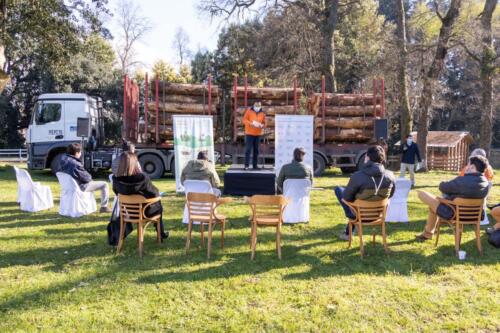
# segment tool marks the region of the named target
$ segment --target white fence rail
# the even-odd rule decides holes
[[[0,149],[0,161],[19,162],[25,162],[27,159],[27,150],[25,149]]]

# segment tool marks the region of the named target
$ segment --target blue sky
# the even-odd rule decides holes
[[[150,69],[156,60],[163,59],[175,65],[176,59],[175,54],[172,48],[173,35],[180,25],[186,31],[190,38],[190,47],[193,52],[197,52],[198,48],[215,49],[217,42],[218,32],[221,27],[218,20],[211,23],[209,17],[199,13],[196,7],[200,0],[133,0],[141,7],[141,16],[148,18],[153,27],[144,40],[136,45],[137,59],[144,63],[145,69]],[[113,35],[117,35],[116,26],[112,22],[108,25]],[[112,11],[118,0],[111,0],[109,4]]]

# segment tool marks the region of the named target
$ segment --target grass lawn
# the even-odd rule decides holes
[[[166,215],[165,224],[170,233],[169,239],[160,246],[155,243],[153,227],[146,234],[144,259],[139,259],[136,250],[136,232],[126,239],[123,255],[117,256],[107,242],[106,226],[109,215],[95,214],[75,220],[58,216],[59,184],[47,171],[31,173],[34,180],[51,186],[56,207],[49,211],[31,214],[19,211],[16,201],[16,183],[12,168],[2,163],[0,173],[0,332],[44,331],[49,332],[125,332],[129,331],[200,332],[266,332],[270,331],[331,332],[432,332],[441,331],[500,332],[500,251],[489,245],[483,234],[484,257],[477,255],[472,228],[465,231],[462,248],[467,252],[467,260],[460,261],[454,257],[453,236],[447,227],[436,249],[433,242],[417,243],[413,237],[423,229],[427,209],[417,200],[415,191],[411,191],[409,204],[410,224],[388,225],[389,255],[384,255],[380,236],[375,244],[367,242],[365,259],[360,258],[357,238],[352,249],[335,237],[344,227],[345,220],[332,192],[333,186],[346,184],[348,179],[335,170],[316,180],[315,186],[322,189],[311,192],[311,222],[307,225],[284,226],[282,241],[283,260],[278,260],[274,250],[274,229],[260,231],[255,262],[250,261],[248,207],[239,198],[220,211],[229,217],[224,251],[220,250],[218,229],[214,234],[215,240],[212,260],[206,260],[206,250],[201,248],[199,233],[195,233],[190,254],[184,254],[186,228],[181,222],[184,197],[174,193],[174,180],[168,177],[154,182],[158,188],[169,193],[162,201]],[[417,188],[437,193],[438,182],[453,177],[450,173],[417,174]],[[495,186],[490,197],[491,202],[500,202],[500,188]]]

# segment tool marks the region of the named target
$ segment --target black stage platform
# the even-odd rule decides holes
[[[260,170],[254,170],[251,168],[245,171],[243,165],[232,165],[226,172],[224,176],[224,195],[249,196],[257,194],[261,194],[274,195],[276,192],[276,187],[275,185],[276,179],[274,167],[269,165]]]

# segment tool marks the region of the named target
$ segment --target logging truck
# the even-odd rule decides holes
[[[220,162],[224,165],[229,160],[238,164],[244,156],[244,137],[242,119],[244,111],[256,101],[261,101],[266,114],[268,124],[261,147],[261,163],[266,164],[274,162],[274,115],[279,114],[307,114],[315,116],[314,153],[314,172],[317,177],[328,167],[339,167],[343,172],[350,173],[361,167],[368,145],[378,140],[387,138],[387,122],[385,118],[384,93],[384,80],[373,80],[373,93],[331,94],[325,92],[324,78],[321,93],[310,93],[305,107],[298,104],[303,93],[294,79],[293,88],[259,88],[248,86],[246,76],[242,86],[238,85],[238,78],[235,76],[229,99],[224,98],[225,94],[216,86],[212,85],[210,76],[204,85],[168,83],[145,78],[144,93],[144,104],[139,101],[139,86],[125,75],[124,82],[122,139],[136,143],[136,151],[143,170],[152,178],[160,178],[166,172],[175,173],[173,138],[173,114],[210,115],[214,116],[215,150]],[[120,153],[118,148],[104,145],[102,100],[83,94],[43,94],[37,100],[28,130],[28,168],[33,169],[49,168],[55,173],[67,146],[73,142],[81,142],[84,147],[84,165],[89,170],[109,169],[114,155]],[[141,103],[145,107],[140,110]]]

